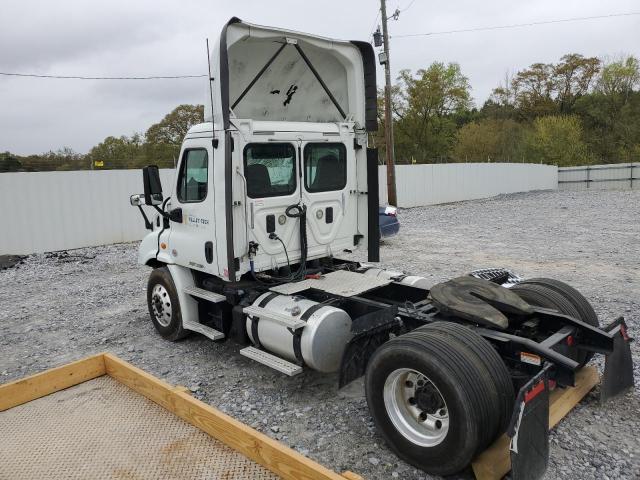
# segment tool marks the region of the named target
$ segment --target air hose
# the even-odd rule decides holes
[[[285,211],[286,215],[291,218],[299,218],[299,223],[300,247],[301,251],[300,264],[299,268],[293,276],[296,279],[303,278],[306,270],[306,264],[308,253],[308,247],[306,225],[306,211],[307,209],[305,205],[296,204],[288,207]]]
[[[299,228],[301,255],[299,267],[296,271],[285,277],[269,276],[269,277],[277,282],[288,282],[304,278],[306,270],[306,266],[308,253],[308,244],[306,226],[306,205],[294,204],[286,208],[285,213],[287,217],[300,219]],[[255,272],[253,259],[250,257],[250,268],[252,276],[255,280],[260,281]],[[276,239],[281,242],[287,256],[287,261],[289,261],[288,256],[284,242],[276,235],[271,239]]]

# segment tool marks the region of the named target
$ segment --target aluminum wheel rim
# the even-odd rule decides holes
[[[441,443],[447,436],[449,425],[448,409],[444,398],[436,386],[428,377],[413,369],[403,368],[391,372],[385,382],[383,392],[384,404],[388,415],[395,428],[407,439],[417,445],[424,447],[433,447]],[[431,405],[427,408],[416,401],[416,397],[425,394],[419,392],[429,392],[430,398],[437,401],[438,396],[441,403],[438,409]]]
[[[162,284],[156,284],[152,291],[151,301],[153,314],[156,321],[163,327],[168,327],[171,321],[171,313],[172,311],[171,300],[167,290]]]

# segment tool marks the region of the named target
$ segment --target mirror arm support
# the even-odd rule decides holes
[[[167,214],[163,209],[161,209],[156,205],[152,205],[155,210],[164,218],[169,218],[168,212]]]
[[[146,229],[151,231],[153,230],[153,226],[151,222],[149,220],[143,209],[139,204],[138,206],[137,206],[140,211],[140,212],[143,217],[145,223],[145,227]]]
[[[182,214],[182,208],[176,208],[168,212],[164,211],[164,208],[166,204],[166,200],[163,204],[162,209],[156,205],[152,205],[155,209],[164,219],[178,223],[182,223],[183,219]]]

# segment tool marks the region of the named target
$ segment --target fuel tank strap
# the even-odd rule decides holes
[[[301,346],[301,340],[303,329],[299,329],[292,332],[293,336],[293,346],[294,354],[300,366],[305,366],[304,358],[303,358]],[[308,309],[300,316],[300,320],[307,321],[314,313],[326,305],[319,303],[314,305],[313,305]]]
[[[251,335],[254,343],[256,347],[260,348],[261,346],[259,335],[258,327],[259,317],[254,314],[251,318]],[[258,305],[261,308],[263,308],[272,300],[279,295],[273,291],[267,295],[260,301]]]
[[[279,295],[280,294],[274,293],[276,292],[272,292],[270,293],[262,299],[258,305],[260,308],[264,308],[269,302]]]
[[[293,332],[293,346],[294,354],[299,365],[303,367],[305,366],[304,358],[303,357],[301,347],[301,343],[302,331],[301,329]]]
[[[251,316],[251,332],[254,345],[260,349],[261,345],[259,338],[258,327],[259,317],[255,316]]]

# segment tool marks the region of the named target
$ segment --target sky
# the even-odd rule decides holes
[[[2,0],[0,15],[0,72],[90,76],[139,76],[207,74],[205,38],[216,39],[224,23],[233,15],[250,22],[349,40],[371,40],[379,9],[379,0],[265,1],[249,0],[222,1],[186,0],[180,2],[164,0],[60,0],[56,1]],[[530,1],[496,0],[388,0],[388,14],[400,8],[399,20],[389,22],[392,77],[401,69],[417,70],[436,61],[460,63],[463,73],[469,78],[476,105],[480,106],[505,76],[536,62],[556,62],[565,53],[579,53],[586,56],[613,57],[623,54],[640,55],[640,15],[510,29],[404,38],[392,36],[640,11],[637,0],[534,0]],[[129,135],[144,131],[180,103],[203,103],[207,100],[206,79],[106,81],[0,77],[0,150],[22,155],[45,152],[67,146],[82,154],[108,136]],[[378,86],[384,82],[383,71],[378,69]]]

